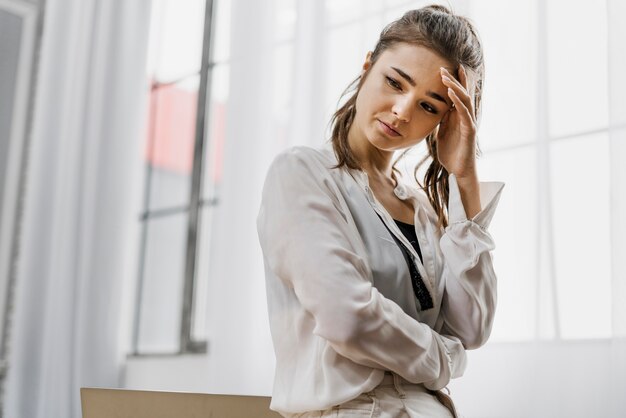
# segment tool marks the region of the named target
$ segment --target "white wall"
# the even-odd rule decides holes
[[[582,340],[578,341],[550,341],[531,343],[508,343],[488,344],[480,349],[469,353],[469,364],[465,376],[452,382],[449,387],[460,412],[468,418],[528,418],[577,418],[596,417],[600,418],[623,417],[626,412],[626,397],[622,396],[626,378],[626,363],[622,354],[626,348],[626,340]]]
[[[468,353],[469,365],[464,376],[451,382],[448,387],[460,413],[466,418],[621,418],[626,411],[626,398],[622,392],[626,381],[626,363],[622,354],[626,349],[626,340],[582,340],[564,342],[548,341],[532,343],[500,343],[488,344],[480,349]],[[136,359],[128,363],[127,386],[134,389],[165,390],[253,395],[271,395],[271,379],[266,375],[255,375],[253,371],[241,373],[237,376],[242,384],[237,387],[226,387],[219,382],[209,383],[204,373],[208,371],[206,358],[187,356],[183,358],[166,358]],[[227,364],[238,361],[237,356],[226,356],[221,359]]]

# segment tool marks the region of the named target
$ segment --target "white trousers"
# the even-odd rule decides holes
[[[451,398],[442,391],[433,392],[427,389],[422,385],[409,382],[394,373],[387,372],[381,384],[371,391],[364,393],[352,400],[322,411],[312,411],[299,414],[286,415],[287,418],[387,418],[454,418],[458,416]]]

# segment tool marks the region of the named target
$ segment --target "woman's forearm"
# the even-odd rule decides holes
[[[472,176],[461,178],[457,176],[457,181],[463,206],[466,213],[467,219],[471,219],[482,210],[480,199],[480,186],[477,174]]]

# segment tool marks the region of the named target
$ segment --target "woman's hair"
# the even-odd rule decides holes
[[[454,75],[458,80],[458,66],[462,64],[475,81],[474,105],[477,121],[480,117],[482,88],[484,79],[484,62],[481,42],[476,30],[467,18],[455,14],[443,5],[430,5],[419,9],[408,11],[399,19],[387,25],[382,31],[370,59],[372,64],[363,75],[356,78],[342,94],[342,98],[352,91],[356,90],[334,114],[331,120],[332,129],[331,140],[338,162],[335,168],[346,166],[352,169],[361,169],[348,143],[348,134],[356,113],[356,100],[364,81],[374,64],[383,52],[399,43],[405,43],[427,47],[457,67]],[[413,173],[419,186],[426,191],[428,198],[438,217],[439,227],[448,226],[447,205],[449,193],[448,172],[439,162],[437,155],[437,145],[433,132],[425,138],[429,154],[417,164]],[[417,177],[418,169],[430,159],[423,186]],[[406,153],[408,149],[393,164],[392,169],[397,172],[396,164]]]

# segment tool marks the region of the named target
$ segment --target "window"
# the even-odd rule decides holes
[[[493,259],[500,279],[498,310],[491,341],[515,341],[542,338],[594,338],[611,336],[610,255],[609,164],[609,134],[613,128],[608,121],[607,31],[578,31],[580,27],[607,28],[605,4],[590,10],[584,2],[566,3],[562,0],[506,3],[490,0],[453,2],[456,11],[470,16],[478,28],[485,48],[486,68],[483,117],[479,135],[483,155],[479,164],[481,180],[502,180],[508,184],[490,229],[498,246]],[[203,352],[206,348],[207,283],[211,275],[210,248],[216,248],[212,235],[212,219],[221,194],[222,156],[225,138],[226,104],[229,100],[230,49],[229,44],[230,0],[175,2],[171,0],[154,0],[149,76],[152,81],[148,137],[145,155],[147,177],[144,213],[141,218],[143,234],[135,333],[135,353]],[[290,145],[321,143],[342,91],[353,79],[384,25],[407,10],[430,4],[424,1],[394,0],[327,0],[323,2],[272,1],[270,7],[271,29],[257,35],[269,41],[260,58],[269,87],[251,93],[269,99],[262,111],[272,135],[262,133],[267,126],[259,127],[259,134],[264,140],[262,152],[273,153]],[[593,231],[582,231],[579,237],[573,234],[571,224],[592,209],[602,220]],[[593,202],[579,202],[576,191],[595,189]],[[596,244],[582,256],[579,249],[590,239]],[[571,61],[582,50],[588,59]],[[236,33],[248,30],[241,21]],[[493,18],[504,15],[517,17],[506,20]],[[239,94],[233,90],[231,101]]]
[[[560,0],[507,3],[486,0],[470,2],[470,15],[477,24],[485,46],[487,73],[485,85],[485,117],[479,133],[484,154],[479,166],[482,178],[504,180],[507,184],[491,229],[498,247],[494,254],[494,263],[499,276],[499,295],[498,308],[491,341],[550,339],[606,338],[611,336],[611,313],[609,149],[607,24],[606,2],[602,2],[591,9],[588,2],[567,2]],[[505,20],[492,18],[504,14],[517,17]],[[580,32],[581,24],[598,30]]]
[[[610,183],[610,133],[620,127],[609,124],[608,97],[607,9],[604,1],[591,10],[588,2],[557,0],[533,2],[500,2],[496,0],[451,1],[456,12],[469,16],[478,28],[485,49],[486,73],[482,122],[478,135],[483,154],[479,161],[480,180],[504,181],[506,186],[490,229],[497,245],[493,260],[499,277],[497,313],[490,342],[552,339],[606,338],[611,336],[611,238]],[[410,9],[430,4],[422,1],[357,2],[352,0],[326,0],[327,43],[325,107],[328,119],[341,92],[354,77],[368,50],[373,47],[383,25]],[[418,146],[399,167],[409,172],[427,150]],[[594,227],[581,228],[581,219],[588,217],[593,212]],[[580,31],[581,27],[599,28],[592,31]],[[516,19],[495,18],[507,15]]]
[[[151,19],[151,29],[147,75],[151,83],[144,158],[146,172],[145,181],[144,210],[141,215],[142,237],[139,267],[133,345],[134,354],[202,353],[206,351],[204,315],[206,305],[207,259],[197,254],[207,254],[206,248],[211,244],[211,214],[218,202],[221,167],[221,153],[224,137],[225,104],[228,94],[228,25],[229,2],[225,0],[192,0],[180,3],[172,0],[154,0]]]

